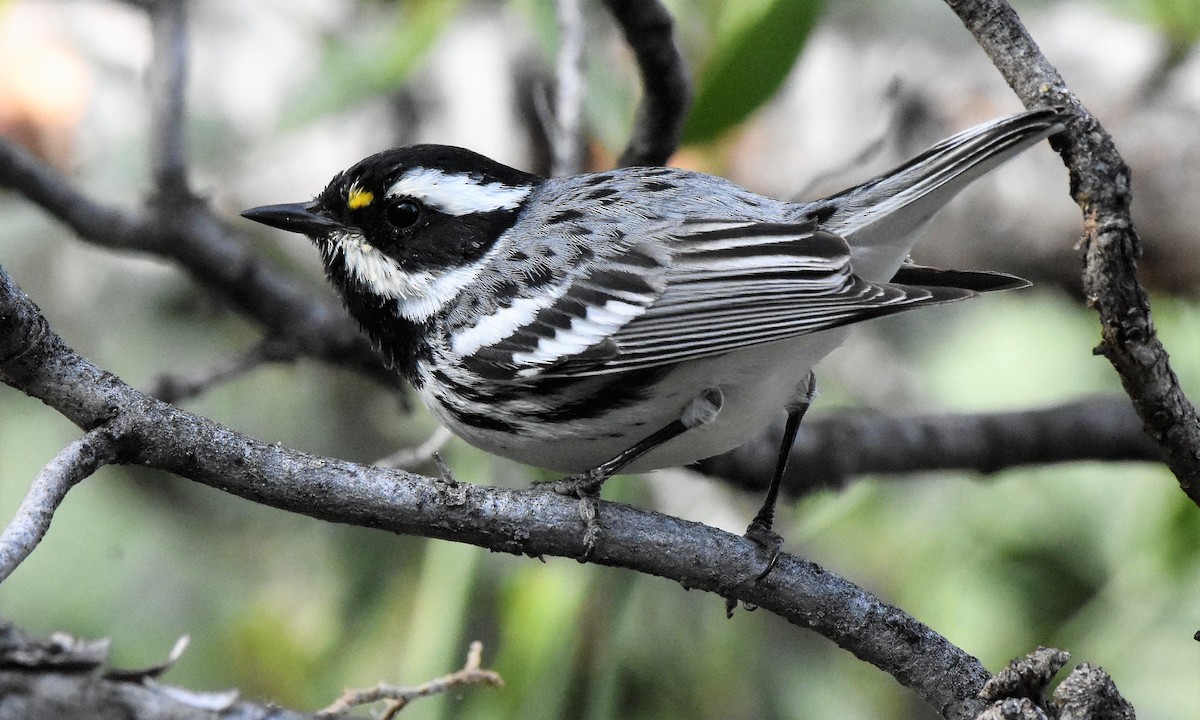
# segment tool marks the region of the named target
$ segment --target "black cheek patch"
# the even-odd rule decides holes
[[[519,215],[519,210],[506,210],[457,216],[444,214],[431,209],[426,209],[428,216],[423,226],[415,231],[403,233],[394,251],[389,252],[408,271],[430,270],[437,271],[471,264],[486,254],[500,235],[514,224]]]

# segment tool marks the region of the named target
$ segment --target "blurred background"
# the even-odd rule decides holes
[[[190,633],[193,645],[165,681],[198,690],[240,687],[245,697],[303,709],[322,708],[348,686],[420,682],[460,667],[469,640],[484,641],[484,666],[500,671],[507,685],[419,701],[404,711],[405,718],[933,718],[937,715],[889,677],[825,640],[763,612],[724,617],[722,600],[649,577],[552,558],[543,563],[462,546],[337,526],[264,508],[174,477],[130,468],[106,468],[70,493],[45,541],[0,589],[0,616],[33,632],[112,637],[115,662],[140,667],[163,659],[177,636]],[[1144,718],[1199,717],[1200,513],[1158,465],[1080,463],[979,476],[950,474],[861,479],[842,492],[816,494],[781,510],[785,546],[897,604],[994,669],[1039,645],[1057,646],[1106,669]],[[191,3],[187,134],[193,183],[256,248],[327,294],[312,247],[237,218],[242,208],[311,197],[339,170],[386,146],[425,141],[464,145],[526,170],[546,171],[547,156],[540,114],[552,84],[558,29],[550,0],[471,1],[205,0]],[[669,1],[696,83],[698,101],[675,163],[722,174],[760,193],[814,197],[856,183],[959,129],[1021,108],[951,12],[933,0],[757,0],[734,3]],[[1078,291],[1078,217],[1058,158],[1043,143],[965,193],[937,219],[915,253],[918,262],[1014,272],[1035,280],[1036,288],[868,324],[818,369],[823,390],[812,415],[849,406],[887,411],[992,410],[1043,406],[1088,395],[1122,392],[1109,364],[1091,355],[1099,325]],[[1026,2],[1016,5],[1048,56],[1111,132],[1134,170],[1135,215],[1147,247],[1142,263],[1159,331],[1192,398],[1200,396],[1200,237],[1193,211],[1200,203],[1200,4],[1194,0]],[[152,189],[147,163],[149,21],[137,4],[103,0],[0,0],[0,132],[26,146],[102,202],[135,209]],[[139,389],[166,375],[193,377],[255,344],[260,333],[174,267],[155,258],[90,247],[14,193],[0,193],[0,261],[72,347]],[[357,374],[304,360],[260,367],[182,405],[261,440],[366,463],[426,440],[437,427],[424,411]],[[609,167],[627,139],[640,87],[628,49],[598,3],[586,2],[586,115],[589,165]],[[79,430],[40,403],[6,387],[0,390],[0,521],[7,522],[33,477]],[[760,500],[683,470],[614,480],[605,495],[741,532]],[[462,480],[519,487],[544,474],[482,454],[455,439],[444,451]]]

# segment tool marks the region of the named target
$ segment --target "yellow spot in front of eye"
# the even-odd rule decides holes
[[[348,192],[347,205],[352,210],[356,210],[370,205],[374,199],[374,193],[364,190],[355,185],[350,188]]]

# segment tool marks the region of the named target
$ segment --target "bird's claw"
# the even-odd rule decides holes
[[[600,488],[608,476],[598,469],[554,480],[534,482],[534,486],[548,489],[560,495],[579,498],[579,516],[585,526],[584,541],[584,553],[579,559],[584,562],[590,558],[601,529],[598,509]]]
[[[783,542],[782,536],[766,525],[756,521],[751,523],[744,535],[748,539],[756,543],[770,554],[769,558],[765,567],[755,578],[755,582],[763,581],[776,565],[780,555]]]
[[[776,565],[781,553],[782,543],[782,536],[774,531],[766,524],[756,519],[747,529],[743,536],[765,549],[770,555],[765,567],[754,579],[756,583],[766,578]],[[736,598],[729,596],[725,598],[726,618],[732,618],[738,602]],[[755,610],[757,606],[747,603],[742,603],[747,612]]]
[[[585,498],[598,496],[600,487],[608,477],[597,470],[593,469],[585,472],[553,480],[533,482],[534,486],[548,489],[558,494],[570,497]]]

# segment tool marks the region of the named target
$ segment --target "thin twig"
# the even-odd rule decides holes
[[[150,80],[151,114],[150,150],[152,170],[159,200],[190,200],[187,175],[185,133],[185,97],[188,60],[187,8],[185,0],[160,0],[149,7],[154,48],[152,61],[149,68]]]
[[[411,470],[433,460],[439,452],[454,436],[452,432],[443,426],[439,426],[424,442],[413,448],[404,448],[373,463],[377,466],[386,468]]]
[[[380,717],[384,720],[392,718],[412,700],[437,694],[444,694],[458,687],[471,684],[483,684],[495,687],[503,687],[503,681],[497,672],[480,668],[483,647],[480,641],[473,641],[470,645],[465,665],[462,669],[416,686],[409,687],[380,684],[373,688],[357,690],[347,689],[340,698],[319,712],[318,716],[326,717],[343,713],[353,708],[383,700],[389,700],[388,705]]]
[[[0,584],[31,554],[47,532],[54,514],[70,489],[104,465],[112,462],[115,457],[115,442],[109,430],[102,427],[89,432],[69,444],[52,459],[35,478],[14,517],[0,535]]]
[[[1129,461],[1162,462],[1161,452],[1141,431],[1141,423],[1125,398],[1117,396],[1085,399],[1045,408],[995,412],[885,415],[870,411],[846,411],[829,413],[806,422],[792,450],[783,488],[787,495],[797,497],[823,489],[844,487],[851,478],[869,474],[899,479],[910,473],[955,470],[989,474],[1013,468],[1081,461]],[[754,492],[764,490],[773,468],[781,436],[779,427],[732,451],[699,463],[700,471]]]
[[[177,375],[163,375],[145,392],[168,403],[175,403],[197,396],[210,390],[216,386],[234,379],[252,371],[265,363],[296,359],[297,349],[293,344],[272,338],[267,338],[245,351],[231,358],[224,358],[203,372],[189,377]]]
[[[583,168],[582,160],[584,144],[582,128],[582,111],[585,86],[583,59],[586,33],[585,18],[580,0],[557,0],[556,6],[559,31],[559,47],[556,68],[556,86],[554,121],[551,127],[550,140],[553,155],[551,172],[555,177],[579,174]]]
[[[191,642],[190,636],[185,634],[178,637],[167,656],[164,660],[149,666],[137,668],[112,668],[104,672],[104,678],[118,680],[129,682],[139,682],[148,679],[155,679],[160,677],[175,666],[186,651]]]
[[[1096,352],[1106,357],[1117,371],[1150,437],[1157,443],[1166,462],[1191,500],[1200,506],[1200,416],[1181,388],[1153,325],[1148,296],[1136,273],[1142,245],[1130,214],[1131,176],[1111,137],[1071,91],[1054,66],[1049,63],[1006,0],[946,0],[1026,107],[1058,106],[1071,109],[1078,117],[1064,132],[1050,138],[1071,173],[1071,192],[1083,214],[1083,234],[1079,247],[1086,263],[1082,281],[1090,304],[1099,312],[1103,342]]]
[[[629,144],[619,159],[619,164],[625,166],[666,164],[677,148],[691,100],[691,86],[684,60],[675,42],[672,18],[659,0],[605,0],[606,5],[621,27],[624,35],[637,60],[643,88],[643,94]]]
[[[813,192],[834,180],[855,172],[877,157],[885,148],[889,141],[900,128],[897,121],[903,101],[899,80],[893,80],[886,91],[882,103],[887,117],[876,133],[860,144],[860,149],[838,165],[823,170],[810,178],[804,186],[793,194],[793,198],[798,201],[809,198]]]
[[[0,136],[0,186],[18,193],[73,230],[83,239],[106,248],[149,250],[161,234],[136,214],[101,204],[78,190],[65,176],[27,151],[12,140]]]

